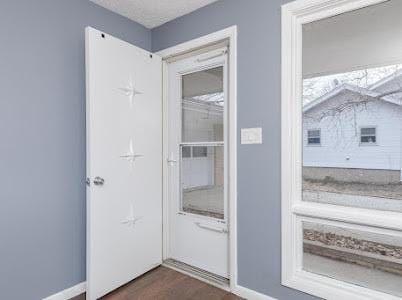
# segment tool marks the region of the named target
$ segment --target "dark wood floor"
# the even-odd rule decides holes
[[[133,281],[102,298],[102,300],[181,300],[185,300],[189,299],[194,300],[239,300],[240,298],[232,294],[183,274],[165,267],[160,267],[147,273]],[[72,300],[85,300],[85,294],[71,299]]]

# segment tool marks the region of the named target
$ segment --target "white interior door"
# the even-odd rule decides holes
[[[170,162],[169,171],[169,234],[168,257],[221,276],[227,278],[229,274],[228,259],[228,224],[227,181],[227,149],[226,145],[227,137],[227,58],[226,49],[218,49],[211,52],[170,63],[168,67],[169,86],[168,113],[168,138]]]
[[[160,264],[162,259],[162,109],[161,58],[137,47],[91,28],[87,28],[86,33],[87,106],[87,174],[90,184],[87,190],[87,299],[97,299]]]

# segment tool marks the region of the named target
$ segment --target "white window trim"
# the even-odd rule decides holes
[[[335,222],[349,226],[367,226],[365,230],[377,230],[384,233],[390,230],[397,235],[402,229],[402,214],[396,212],[378,211],[360,208],[346,207],[324,204],[302,202],[302,129],[302,67],[302,25],[308,23],[364,7],[384,2],[387,0],[298,0],[282,6],[282,144],[282,284],[289,287],[326,299],[362,299],[395,300],[400,298],[388,294],[307,272],[302,270],[302,234],[300,222],[307,219],[326,222]]]

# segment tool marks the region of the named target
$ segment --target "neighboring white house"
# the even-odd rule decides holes
[[[182,158],[182,173],[181,177],[183,189],[191,189],[204,188],[219,185],[223,185],[223,114],[224,108],[220,102],[223,98],[223,94],[217,94],[212,96],[207,95],[208,101],[191,98],[182,101],[184,129],[182,133],[183,140],[189,143],[182,146],[181,154]],[[218,144],[209,144],[214,142]],[[221,141],[222,146],[219,146]],[[197,142],[197,144],[192,143]]]
[[[341,84],[326,94],[304,105],[303,110],[303,167],[339,168],[348,169],[385,170],[401,171],[402,139],[402,108],[401,103],[402,72],[399,71],[367,88],[362,88],[348,84]]]

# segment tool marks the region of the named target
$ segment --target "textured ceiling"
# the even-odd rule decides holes
[[[124,16],[143,25],[148,28],[153,28],[163,24],[169,21],[184,15],[216,1],[218,0],[89,0],[101,6]]]

